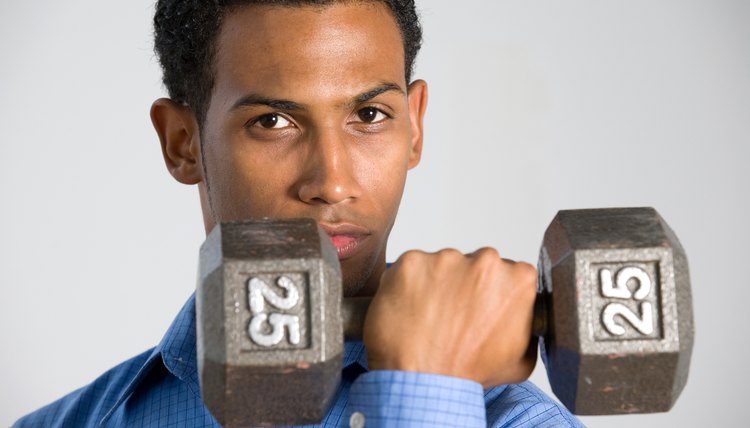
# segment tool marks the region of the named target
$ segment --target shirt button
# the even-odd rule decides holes
[[[350,428],[363,428],[365,425],[365,417],[362,413],[357,411],[352,414],[350,418],[349,423]]]

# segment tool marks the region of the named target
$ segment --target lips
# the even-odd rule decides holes
[[[339,260],[344,260],[354,256],[362,244],[371,234],[369,230],[361,226],[345,223],[330,224],[328,223],[319,223],[322,229],[327,233],[330,238],[332,243],[336,249]]]

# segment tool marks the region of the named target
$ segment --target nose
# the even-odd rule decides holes
[[[302,201],[309,204],[322,204],[331,205],[357,199],[362,192],[355,173],[356,169],[355,160],[353,154],[355,142],[350,140],[332,128],[314,133],[307,142],[309,148],[306,152],[301,175],[297,187],[298,198]]]

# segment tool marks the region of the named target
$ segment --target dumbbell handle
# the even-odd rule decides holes
[[[361,340],[366,314],[372,298],[370,297],[350,297],[343,299],[341,309],[344,336],[349,339],[357,340]],[[547,325],[547,320],[546,311],[543,294],[538,294],[535,304],[534,311],[534,317],[532,331],[535,336],[541,336],[546,333]]]

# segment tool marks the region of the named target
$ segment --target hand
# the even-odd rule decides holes
[[[533,306],[536,295],[536,271],[532,265],[501,259],[495,249],[485,248],[465,256],[456,250],[445,250],[435,253],[412,251],[405,253],[382,276],[379,288],[367,312],[363,335],[370,370],[398,370],[440,374],[474,380],[486,387],[523,381],[530,375],[536,362],[537,342],[532,337]]]

